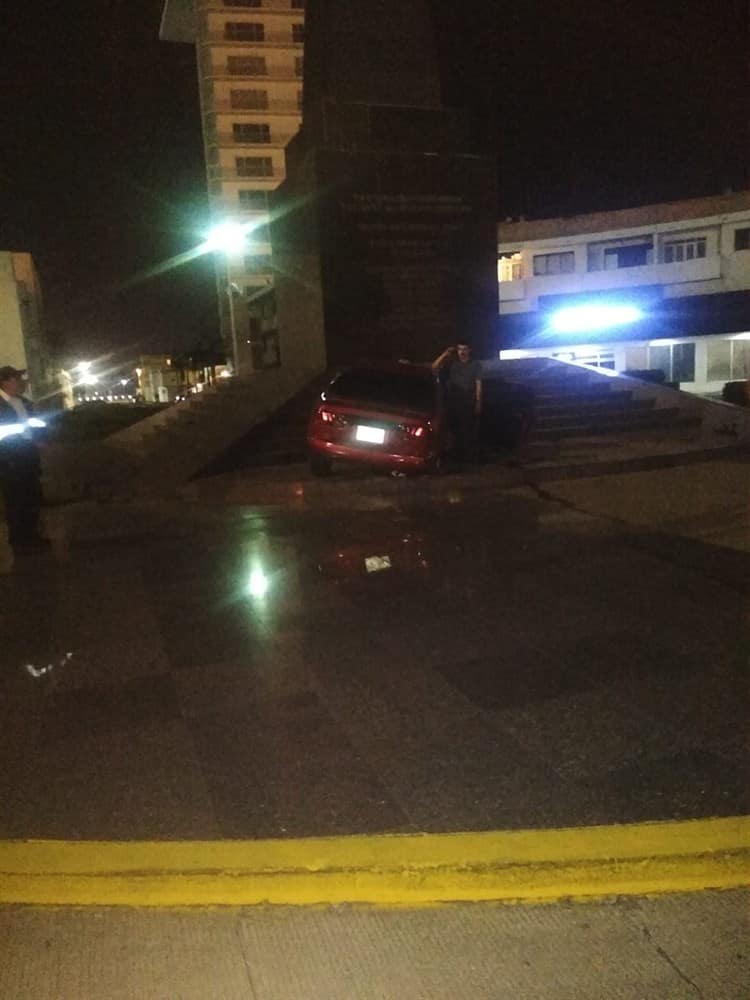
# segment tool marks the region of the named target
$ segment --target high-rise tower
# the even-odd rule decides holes
[[[217,282],[223,339],[228,348],[236,345],[236,361],[241,372],[275,365],[279,361],[273,321],[273,263],[267,223],[268,196],[285,177],[285,148],[301,124],[305,8],[305,0],[166,0],[160,30],[161,40],[195,44],[210,210],[213,221],[252,224],[244,249],[217,260]]]

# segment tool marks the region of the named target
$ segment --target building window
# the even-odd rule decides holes
[[[750,340],[746,339],[709,341],[707,345],[707,381],[712,382],[725,382],[735,380],[744,380],[750,378]]]
[[[604,269],[609,270],[648,265],[650,256],[654,245],[650,242],[643,243],[616,247],[607,247],[604,251]]]
[[[244,262],[245,271],[248,273],[269,273],[272,269],[271,256],[268,254],[253,254],[245,257]]]
[[[262,190],[238,190],[238,196],[239,204],[241,209],[249,211],[266,211],[268,206],[267,192]]]
[[[667,382],[695,382],[695,344],[691,342],[649,346],[648,353],[648,363],[650,369],[663,371]]]
[[[226,22],[224,35],[227,40],[244,41],[260,42],[264,41],[265,36],[265,32],[263,23],[249,22]]]
[[[695,343],[679,343],[672,346],[672,372],[671,379],[676,382],[691,382],[695,381]]]
[[[707,341],[707,381],[718,381],[727,382],[731,377],[731,342],[727,340],[721,341]]]
[[[273,162],[271,157],[237,157],[235,160],[238,177],[273,177]]]
[[[701,259],[706,257],[706,237],[696,237],[694,238],[675,240],[669,240],[664,243],[663,254],[664,263],[675,263],[697,259]]]
[[[748,250],[750,249],[750,228],[741,228],[734,231],[734,247],[735,251]]]
[[[579,350],[557,352],[552,355],[554,358],[566,361],[579,363],[612,370],[615,370],[615,357],[613,351],[604,349],[600,350],[589,348],[582,352]]]
[[[227,62],[227,68],[230,75],[255,76],[265,76],[267,73],[266,58],[261,56],[229,56]]]
[[[271,143],[270,125],[257,123],[232,123],[233,139],[237,142],[260,143]]]
[[[504,254],[499,257],[498,264],[498,281],[505,282],[522,279],[522,260],[520,251],[507,254]]]
[[[587,244],[587,271],[592,272],[604,270],[610,270],[647,265],[653,263],[653,240],[651,236],[639,235],[638,236],[618,238]]]
[[[223,1],[225,7],[248,8],[258,8],[262,7],[262,0],[223,0]]]
[[[230,91],[230,104],[233,109],[246,109],[263,110],[268,108],[268,94],[266,90],[258,90],[246,89],[240,90],[234,89]]]
[[[554,275],[568,273],[573,273],[575,270],[575,255],[573,251],[536,255],[533,258],[533,272],[535,276]]]
[[[305,28],[304,23],[296,23],[292,25],[292,38],[294,43],[304,43],[305,37]]]
[[[304,73],[304,56],[295,57],[295,75],[298,77],[303,77]]]
[[[249,231],[249,237],[255,245],[265,243],[270,243],[270,233],[268,225],[265,223],[261,223],[253,226]]]
[[[731,379],[736,380],[743,380],[750,379],[750,340],[746,339],[731,340],[732,349],[731,368]]]

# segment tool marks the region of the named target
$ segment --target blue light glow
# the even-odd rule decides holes
[[[552,330],[559,333],[576,333],[602,330],[635,322],[643,317],[642,311],[633,305],[613,304],[587,304],[562,308],[553,314],[550,324]]]

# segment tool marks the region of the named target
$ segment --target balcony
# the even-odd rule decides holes
[[[224,182],[251,182],[260,189],[272,190],[285,177],[285,171],[282,165],[274,166],[272,174],[254,175],[247,175],[239,173],[236,168],[227,166],[223,167],[212,166],[208,168],[208,180]]]
[[[296,100],[275,99],[270,93],[266,107],[240,107],[234,106],[227,100],[213,101],[210,110],[218,114],[230,114],[234,116],[260,116],[265,118],[280,115],[296,117],[301,117],[301,108]],[[264,77],[267,81],[270,77]]]
[[[234,148],[241,150],[251,150],[260,154],[264,151],[280,151],[284,149],[296,132],[288,133],[274,136],[271,142],[261,142],[241,139],[236,137],[231,133],[220,133],[210,138],[209,145],[217,145],[223,149]]]
[[[281,82],[289,84],[295,83],[301,86],[304,78],[297,74],[293,65],[287,67],[275,65],[267,69],[266,73],[257,73],[230,71],[227,65],[224,61],[221,65],[211,64],[203,68],[204,79],[213,80],[244,81],[255,81],[258,85],[269,82]]]
[[[558,275],[534,276],[498,283],[498,294],[500,303],[525,302],[524,309],[535,309],[537,299],[541,296],[548,296],[597,292],[649,285],[663,286],[667,295],[680,296],[679,285],[721,279],[721,259],[717,254],[707,258],[668,264],[662,263],[593,272],[583,271]]]
[[[282,47],[297,50],[301,53],[304,48],[304,43],[295,41],[292,36],[291,29],[284,31],[265,32],[262,40],[257,40],[250,38],[240,38],[227,36],[223,30],[207,32],[203,37],[203,41],[213,46],[220,45],[225,45],[233,48],[238,46],[247,48],[249,47],[261,49]]]

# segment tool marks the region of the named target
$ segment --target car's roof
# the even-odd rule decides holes
[[[346,374],[361,372],[373,372],[397,374],[420,378],[434,378],[431,366],[407,362],[397,362],[376,361],[372,362],[362,362],[344,367],[335,373],[334,379]]]

